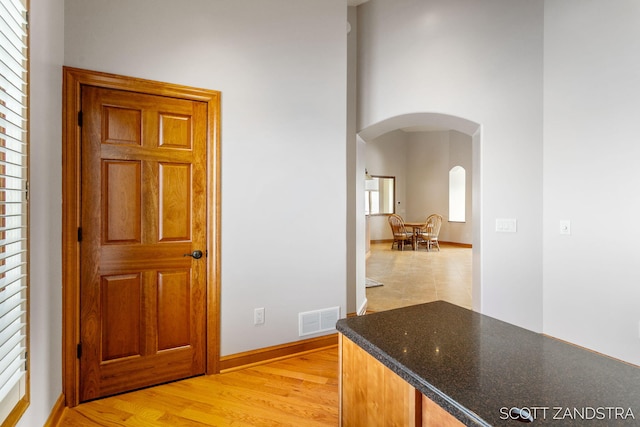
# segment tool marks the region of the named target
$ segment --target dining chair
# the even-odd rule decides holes
[[[408,232],[404,224],[404,221],[400,215],[394,214],[389,214],[388,221],[392,231],[393,236],[393,240],[391,249],[393,249],[394,245],[400,250],[404,250],[404,243],[408,241],[413,244],[413,232]]]
[[[439,234],[443,218],[442,215],[436,214],[432,214],[427,217],[425,222],[425,226],[418,234],[420,241],[415,244],[424,242],[426,245],[428,251],[430,251],[432,247],[436,246],[439,252],[440,250],[438,239]]]

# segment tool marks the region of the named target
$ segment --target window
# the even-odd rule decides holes
[[[27,13],[26,0],[0,0],[0,423],[15,424],[20,414],[27,408],[27,397],[27,275],[28,271],[27,238],[28,233],[27,178],[28,149],[27,140],[27,57]]]
[[[365,180],[365,215],[389,214],[394,213],[395,197],[395,177],[381,176],[371,176],[371,178]]]
[[[466,220],[465,212],[466,208],[466,172],[464,168],[460,166],[454,166],[449,172],[449,222],[465,222]]]

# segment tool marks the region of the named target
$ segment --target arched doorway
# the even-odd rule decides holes
[[[481,223],[481,173],[481,128],[480,124],[467,119],[451,115],[438,113],[421,112],[400,115],[385,119],[364,128],[358,132],[357,137],[358,150],[356,156],[357,176],[363,178],[356,180],[356,197],[364,197],[364,185],[366,144],[371,141],[385,134],[398,130],[422,131],[426,132],[452,130],[469,136],[472,144],[472,220],[474,225],[472,240],[472,306],[475,311],[481,311],[482,302],[481,295],[481,262],[482,244],[479,224]],[[356,305],[361,315],[367,304],[365,286],[366,264],[366,254],[360,254],[357,259],[355,293],[356,297]],[[365,219],[364,210],[356,209],[356,225],[357,235],[365,236]]]

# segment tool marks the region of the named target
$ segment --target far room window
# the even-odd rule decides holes
[[[466,172],[464,168],[460,166],[454,166],[449,173],[449,222],[465,222],[466,220],[465,214],[466,206]]]
[[[27,0],[0,0],[0,425],[15,425],[28,404],[27,379],[27,301],[28,247],[27,174],[28,154],[27,121],[28,111],[27,102],[28,60],[27,47]]]
[[[395,197],[395,177],[389,176],[375,176],[375,175],[365,180],[365,215],[373,215],[390,214],[394,213]]]

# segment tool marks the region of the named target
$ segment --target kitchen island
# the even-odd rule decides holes
[[[640,426],[640,368],[442,301],[429,303],[339,320],[336,327],[340,334],[341,358],[341,420],[343,426],[469,426],[516,426],[520,424],[570,426]]]

